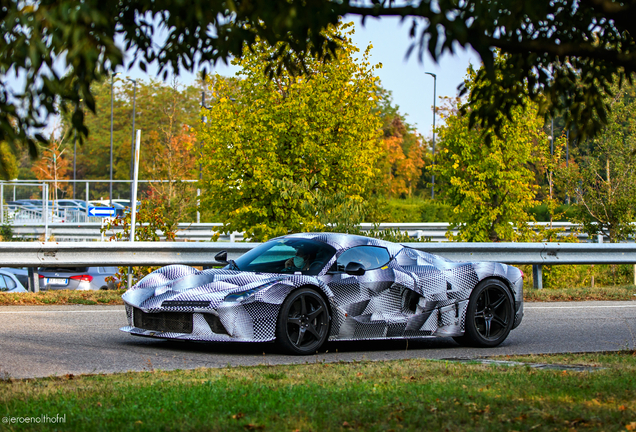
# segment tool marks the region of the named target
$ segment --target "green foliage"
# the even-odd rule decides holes
[[[339,48],[333,61],[327,63],[315,58],[305,58],[306,73],[298,76],[291,75],[282,63],[271,63],[275,51],[289,49],[285,44],[273,48],[260,41],[233,63],[242,67],[240,85],[218,78],[214,81],[213,101],[209,110],[203,110],[207,120],[197,137],[203,142],[203,160],[204,170],[202,206],[215,210],[226,232],[243,231],[253,240],[258,241],[293,232],[323,230],[328,222],[349,226],[361,218],[377,158],[379,120],[372,114],[376,104],[376,79],[368,59],[370,47],[360,55],[360,61],[353,60],[358,52],[349,39],[352,29],[347,25],[327,31],[329,37],[338,42]],[[280,74],[270,80],[264,75],[268,68],[280,69]]]
[[[424,199],[420,198],[392,199],[375,198],[369,205],[370,210],[367,216],[367,221],[380,222],[448,222],[452,211],[452,207],[443,201]]]
[[[563,204],[558,205],[553,211],[551,216],[547,203],[541,203],[529,209],[528,211],[532,218],[538,222],[549,222],[552,215],[552,221],[569,221],[573,219],[576,213],[576,209],[573,205]],[[554,215],[559,215],[559,217],[554,218]]]
[[[439,128],[439,152],[434,171],[446,185],[444,195],[453,208],[450,220],[451,227],[459,230],[458,239],[462,241],[512,241],[521,240],[531,235],[526,223],[533,220],[528,210],[537,204],[536,197],[539,189],[535,181],[535,166],[550,164],[556,158],[549,155],[549,138],[542,129],[543,123],[535,106],[529,105],[525,109],[515,108],[508,117],[500,118],[501,136],[492,136],[488,140],[481,129],[471,127],[469,117],[461,113],[467,109],[479,109],[480,103],[476,102],[469,105],[456,100],[456,104],[442,110],[446,123]],[[478,73],[471,69],[466,80],[467,87],[472,91],[489,83],[475,82]]]
[[[199,152],[194,151],[190,129],[200,122],[199,114],[201,90],[194,86],[183,87],[174,82],[169,85],[153,80],[148,81],[138,80],[136,93],[132,82],[114,76],[113,95],[113,178],[117,180],[129,180],[131,176],[131,166],[133,95],[135,100],[135,129],[141,129],[140,178],[154,180],[196,179],[198,173],[194,167]],[[77,177],[81,179],[108,179],[110,174],[110,137],[111,79],[94,83],[93,90],[97,113],[87,115],[85,121],[91,132],[81,146],[77,145]],[[161,196],[166,200],[185,195],[180,191],[169,193],[159,185],[144,186],[142,192]],[[129,197],[130,184],[116,182],[113,186],[114,197]],[[93,184],[90,189],[98,196],[108,196],[108,183]],[[66,143],[69,148],[66,152],[66,157],[72,157],[74,136],[69,134]],[[72,126],[70,118],[64,117],[63,128],[68,129]],[[191,201],[194,195],[190,192]]]
[[[609,287],[633,285],[634,279],[634,266],[630,264],[624,265],[547,265],[543,266],[543,285],[545,289],[572,289],[598,287]],[[532,266],[528,265],[519,266],[526,273],[525,287],[533,287]],[[597,293],[597,299],[611,299],[611,297],[603,298],[603,295]],[[570,293],[571,297],[585,300],[585,297],[576,297],[575,293]]]
[[[630,87],[617,92],[615,97],[608,101],[613,109],[608,124],[601,134],[588,144],[589,153],[579,156],[579,163],[572,163],[568,169],[561,167],[560,174],[570,193],[575,199],[577,211],[572,220],[583,225],[583,230],[591,236],[599,234],[609,237],[611,243],[624,240],[635,232],[633,223],[636,217],[636,131],[636,87]]]
[[[479,54],[485,67],[476,78],[479,82],[493,82],[472,93],[471,100],[482,102],[469,112],[471,124],[481,123],[485,132],[501,131],[502,119],[529,102],[540,103],[540,112],[553,116],[563,111],[568,128],[576,124],[581,134],[594,134],[607,121],[608,108],[603,97],[611,92],[610,85],[617,76],[621,82],[628,81],[636,70],[636,52],[631,20],[636,4],[609,1],[587,2],[572,1],[523,3],[500,1],[469,0],[460,2],[446,0],[399,4],[385,0],[367,3],[293,0],[282,2],[236,0],[229,3],[192,0],[187,3],[140,0],[123,2],[62,0],[31,3],[7,1],[0,15],[0,31],[5,37],[0,55],[0,69],[3,74],[13,73],[26,79],[24,91],[13,89],[14,81],[2,79],[0,86],[0,141],[27,144],[33,157],[36,152],[35,142],[44,138],[32,134],[47,123],[45,114],[67,113],[72,116],[74,126],[82,135],[86,135],[85,110],[95,110],[95,100],[90,85],[125,66],[123,49],[133,53],[130,63],[145,69],[153,62],[165,79],[168,73],[204,68],[220,59],[239,58],[260,40],[273,46],[282,41],[286,47],[270,53],[277,60],[266,64],[265,73],[280,73],[283,67],[296,72],[310,68],[304,56],[332,59],[339,42],[323,31],[347,16],[401,16],[410,26],[410,34],[414,41],[408,52],[428,53],[435,59],[460,47],[470,47]],[[494,61],[494,48],[507,55],[503,62]],[[165,39],[154,37],[157,28],[168,29]],[[53,63],[64,58],[67,68],[56,68]]]
[[[164,208],[151,205],[142,201],[142,205],[137,210],[135,228],[135,241],[175,241],[178,228],[178,221],[171,220],[166,217],[166,212]],[[131,218],[132,212],[128,211],[125,215],[110,219],[102,226],[100,230],[102,234],[106,234],[110,233],[109,241],[129,241],[131,234]],[[117,288],[125,288],[129,272],[129,266],[122,266],[114,277],[107,278],[107,282],[117,282]],[[160,267],[132,267],[133,284],[140,280],[145,276]]]
[[[18,178],[18,170],[19,170],[17,158],[15,152],[15,148],[6,142],[0,141],[0,180],[10,180]]]
[[[0,242],[9,242],[14,241],[13,225],[7,214],[5,213],[3,222],[0,226]]]
[[[265,71],[271,74],[281,71],[282,65],[295,71],[303,70],[308,64],[299,60],[309,51],[314,57],[333,58],[339,42],[323,31],[346,16],[400,16],[410,24],[410,34],[414,41],[408,52],[416,48],[421,57],[426,51],[435,59],[460,47],[471,47],[480,55],[485,67],[477,79],[491,81],[497,76],[497,85],[481,86],[473,99],[485,102],[470,114],[472,123],[481,120],[487,131],[501,127],[500,112],[507,116],[528,101],[542,101],[542,112],[553,114],[561,110],[567,113],[567,121],[579,123],[583,133],[594,133],[607,118],[607,108],[603,100],[615,75],[625,82],[636,69],[636,52],[631,19],[636,7],[633,3],[563,1],[526,3],[474,0],[459,2],[447,0],[400,4],[385,0],[370,3],[292,0],[273,4],[269,1],[237,0],[229,3],[194,0],[187,3],[140,0],[124,2],[62,0],[27,3],[15,1],[5,3],[0,18],[0,31],[5,37],[0,57],[0,71],[26,77],[25,91],[14,91],[12,81],[1,81],[1,94],[13,96],[0,98],[0,141],[27,142],[34,156],[36,140],[30,133],[47,122],[39,113],[69,112],[78,131],[85,135],[84,111],[96,109],[90,84],[125,65],[122,49],[134,53],[131,61],[146,70],[149,63],[156,63],[159,74],[178,73],[181,68],[192,71],[221,59],[239,58],[260,39],[273,46],[282,41],[287,48],[271,52],[278,61],[269,63]],[[509,55],[503,63],[493,60],[493,47]],[[59,75],[53,63],[61,59],[66,61],[65,75]],[[154,36],[157,28],[169,28],[165,40],[160,41]]]

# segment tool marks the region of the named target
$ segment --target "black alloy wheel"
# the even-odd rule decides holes
[[[314,353],[321,347],[328,337],[330,322],[329,312],[327,304],[321,295],[311,288],[301,288],[291,293],[284,302],[281,308],[277,323],[276,340],[283,350],[289,353],[305,355]]]
[[[459,344],[480,347],[495,347],[502,343],[507,337],[512,328],[515,316],[513,299],[510,291],[505,283],[497,279],[486,279],[477,285],[470,295],[465,324],[465,332],[463,336],[454,338]]]

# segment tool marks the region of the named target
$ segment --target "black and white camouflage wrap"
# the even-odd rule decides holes
[[[276,324],[281,306],[290,292],[301,287],[312,287],[322,293],[330,306],[331,326],[328,340],[349,340],[459,336],[463,334],[468,300],[473,289],[483,279],[493,277],[503,280],[510,289],[515,302],[515,320],[513,328],[519,325],[523,316],[522,272],[515,267],[493,262],[455,262],[427,253],[389,242],[360,236],[330,233],[302,233],[285,237],[312,239],[329,244],[338,251],[316,276],[255,273],[218,269],[198,270],[189,266],[175,265],[163,267],[147,276],[123,295],[129,324],[120,330],[136,335],[180,340],[261,342],[274,340]],[[326,274],[343,251],[362,245],[379,246],[387,249],[393,259],[384,267],[368,271],[363,276],[354,276],[344,273]],[[185,317],[192,322],[187,331],[164,331],[140,327],[141,318],[135,319],[135,315],[163,323],[175,317]],[[227,295],[245,293],[239,300],[226,300]]]

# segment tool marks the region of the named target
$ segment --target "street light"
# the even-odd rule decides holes
[[[136,91],[137,81],[134,79],[128,77],[127,80],[132,82],[134,84],[133,99],[133,104],[132,127],[131,153],[130,171],[131,181],[130,189],[131,203],[131,209],[132,207],[132,199],[133,191],[132,193],[133,185],[133,177],[132,179],[134,167],[135,141],[135,127],[136,105]]]
[[[120,73],[111,73],[111,106],[110,129],[110,176],[109,193],[110,207],[112,207],[112,199],[113,193],[112,189],[113,185],[113,95],[114,77]]]
[[[433,130],[432,151],[432,165],[435,166],[435,128],[436,106],[436,74],[429,72],[424,73],[431,76],[434,78],[434,96],[433,119]],[[434,199],[435,177],[433,172],[432,176],[431,199]]]
[[[75,129],[74,134],[74,142],[73,163],[73,199],[75,199],[76,193],[76,160],[77,140],[77,132]],[[84,99],[80,99],[80,104],[83,100]]]

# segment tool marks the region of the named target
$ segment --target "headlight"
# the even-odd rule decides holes
[[[224,299],[225,302],[242,302],[252,297],[257,292],[266,287],[262,286],[257,288],[253,288],[248,290],[232,293],[227,295]]]

